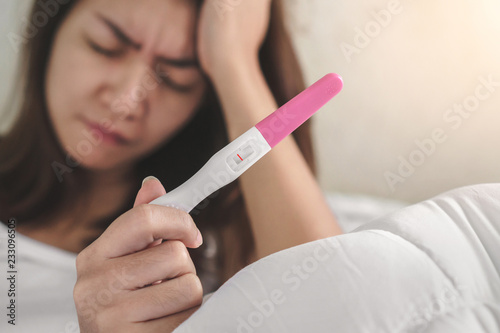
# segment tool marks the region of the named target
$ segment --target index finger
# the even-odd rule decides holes
[[[169,207],[149,204],[144,204],[133,208],[122,215],[111,224],[105,231],[91,246],[97,255],[108,258],[113,258],[122,256],[145,249],[150,244],[156,240],[161,239],[178,240],[184,243],[188,247],[194,248],[199,247],[202,243],[201,234],[189,214],[180,210]]]

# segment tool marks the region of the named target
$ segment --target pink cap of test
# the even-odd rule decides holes
[[[264,119],[255,126],[263,136],[271,148],[272,148],[294,131],[329,101],[340,92],[343,86],[342,78],[338,74],[331,73],[326,75]]]

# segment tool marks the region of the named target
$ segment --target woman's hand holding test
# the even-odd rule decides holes
[[[148,332],[157,331],[168,332],[172,330],[188,317],[202,301],[202,288],[194,266],[186,247],[197,248],[202,242],[200,234],[189,214],[176,209],[145,204],[166,192],[158,180],[146,180],[137,196],[134,208],[119,217],[108,228],[97,240],[79,254],[77,258],[77,282],[74,289],[74,298],[78,313],[81,332]],[[161,243],[162,238],[168,240]]]

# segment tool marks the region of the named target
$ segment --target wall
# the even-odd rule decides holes
[[[421,0],[417,1],[359,0],[312,0],[308,1],[290,0],[288,4],[297,48],[310,84],[328,72],[338,72],[345,80],[345,90],[315,116],[315,140],[319,157],[321,183],[325,189],[364,193],[412,201],[416,201],[452,188],[475,183],[500,181],[500,130],[500,85],[491,93],[484,88],[478,90],[480,100],[475,97],[477,86],[482,84],[480,78],[490,78],[500,84],[500,2],[493,0]],[[373,15],[389,9],[396,13],[389,15]],[[368,38],[356,36],[368,27]],[[465,101],[465,109],[461,115],[455,112]],[[439,143],[430,144],[434,132]]]
[[[12,94],[12,84],[14,81],[17,63],[18,49],[19,45],[11,42],[13,34],[18,34],[19,30],[23,24],[22,20],[27,17],[27,9],[31,2],[28,0],[1,0],[0,3],[0,87],[0,104],[3,113],[0,116],[0,133],[4,131],[8,126],[11,119],[14,115],[12,111],[5,108],[5,104],[8,96]]]
[[[480,77],[500,82],[500,13],[500,4],[495,0],[357,0],[285,0],[295,43],[308,83],[312,83],[328,72],[338,72],[345,80],[345,90],[314,117],[315,137],[322,186],[328,190],[363,193],[412,201],[416,201],[449,189],[468,184],[499,181],[500,177],[499,131],[500,117],[500,86],[486,98],[488,91],[483,88],[479,89],[480,105],[473,105],[477,86],[481,84]],[[0,101],[4,101],[12,78],[16,54],[7,37],[20,24],[29,0],[1,0],[0,5],[0,76]],[[465,103],[471,112],[454,113],[453,106]],[[358,29],[370,29],[361,35]],[[3,119],[0,127],[8,123]]]

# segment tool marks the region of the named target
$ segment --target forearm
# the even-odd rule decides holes
[[[286,248],[310,241],[339,234],[341,231],[314,177],[293,138],[287,137],[255,165],[239,178],[240,183],[247,207],[256,245],[256,256],[259,258]],[[243,133],[277,108],[277,105],[259,67],[257,62],[247,62],[245,66],[228,63],[224,77],[212,79],[221,100],[228,132],[231,140]]]

